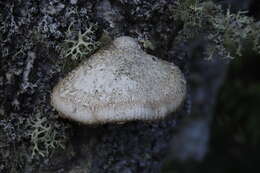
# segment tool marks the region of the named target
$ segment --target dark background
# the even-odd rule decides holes
[[[211,124],[211,134],[208,152],[203,160],[199,162],[193,160],[189,160],[184,162],[179,162],[175,160],[165,165],[163,172],[171,172],[188,173],[192,172],[231,173],[258,172],[260,171],[260,160],[259,156],[260,152],[260,77],[260,56],[249,51],[245,51],[242,57],[236,58],[230,62],[223,85],[220,90],[215,108],[213,120]],[[216,1],[226,7],[230,7],[234,12],[238,10],[245,10],[259,22],[260,16],[260,3],[256,0],[232,0],[228,1]]]

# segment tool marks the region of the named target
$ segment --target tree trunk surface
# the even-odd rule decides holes
[[[197,160],[202,159],[206,152],[209,138],[209,127],[218,90],[223,80],[227,65],[219,60],[207,61],[203,59],[192,59],[182,54],[188,45],[175,45],[174,40],[178,31],[177,27],[172,18],[172,10],[175,0],[143,0],[139,1],[125,0],[72,0],[68,1],[58,0],[1,0],[0,5],[0,59],[0,172],[83,173],[159,173],[166,157],[168,152],[172,151],[170,155],[178,159],[184,160],[190,158]],[[83,125],[58,118],[58,114],[50,104],[50,96],[52,89],[68,72],[64,68],[68,58],[62,55],[63,45],[68,27],[73,24],[82,31],[92,25],[98,26],[93,38],[98,40],[104,31],[114,38],[124,35],[136,38],[144,51],[167,61],[173,62],[181,68],[187,80],[188,92],[186,100],[182,107],[166,119],[153,122],[141,122],[137,121],[123,124],[111,124],[92,126]],[[43,137],[42,132],[49,131],[45,129],[50,129],[50,133]],[[184,121],[188,116],[190,120]],[[61,146],[60,141],[65,141]]]

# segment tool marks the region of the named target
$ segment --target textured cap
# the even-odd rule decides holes
[[[100,50],[92,56],[81,65],[70,73],[66,78],[60,81],[53,91],[51,101],[52,105],[64,116],[73,120],[87,124],[93,124],[113,122],[124,122],[134,120],[151,120],[163,118],[168,114],[175,111],[179,107],[183,101],[186,93],[186,83],[183,75],[178,67],[171,63],[159,59],[146,53],[140,49],[138,44],[133,38],[124,36],[114,40],[110,46]]]

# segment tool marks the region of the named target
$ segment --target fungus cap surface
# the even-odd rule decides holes
[[[111,45],[105,48],[100,50],[92,56],[76,69],[69,73],[67,77],[59,82],[53,91],[51,99],[52,104],[63,116],[73,120],[87,124],[93,124],[113,122],[124,122],[134,120],[151,120],[163,118],[168,114],[175,111],[179,107],[183,101],[186,93],[186,83],[183,75],[179,68],[173,64],[159,59],[142,51],[135,40],[130,37],[120,37],[113,41]]]

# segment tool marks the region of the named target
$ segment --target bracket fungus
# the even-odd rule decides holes
[[[114,122],[125,122],[135,120],[152,120],[164,118],[170,113],[174,112],[181,104],[185,98],[186,90],[186,82],[182,73],[178,67],[171,63],[159,59],[146,53],[141,49],[136,41],[130,37],[124,36],[116,39],[109,45],[94,54],[81,65],[71,72],[64,79],[60,81],[54,89],[52,94],[51,101],[52,105],[65,117],[86,124],[96,124]]]

